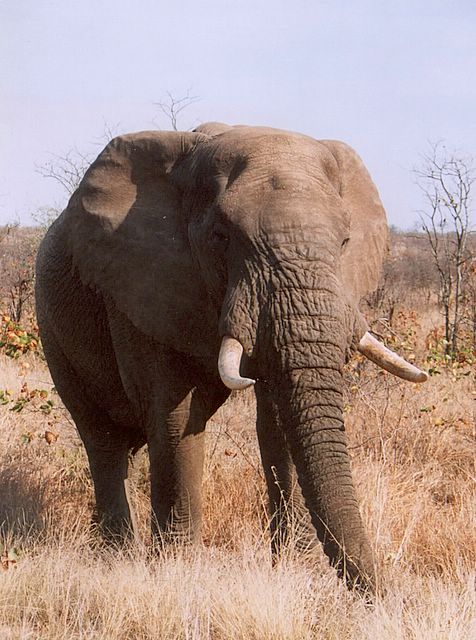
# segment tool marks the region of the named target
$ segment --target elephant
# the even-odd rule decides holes
[[[428,375],[389,350],[372,335],[357,305],[364,295],[376,287],[387,244],[386,216],[377,191],[360,157],[347,144],[272,128],[207,123],[189,132],[146,131],[114,137],[91,165],[65,209],[46,234],[38,253],[36,283],[37,312],[43,348],[56,388],[74,420],[87,453],[95,494],[95,519],[108,540],[123,541],[131,537],[134,525],[127,497],[128,464],[131,453],[148,444],[153,531],[160,544],[199,541],[202,515],[201,493],[205,424],[233,391],[254,386],[257,410],[257,436],[269,497],[271,541],[275,558],[289,537],[290,510],[307,518],[304,528],[311,541],[321,547],[347,586],[372,591],[375,582],[372,550],[363,525],[352,479],[343,418],[343,365],[356,350],[392,373],[413,382],[423,382]]]

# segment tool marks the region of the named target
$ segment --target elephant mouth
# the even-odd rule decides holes
[[[419,383],[425,382],[428,378],[428,374],[407,361],[397,354],[389,349],[367,331],[360,340],[357,347],[358,351],[378,366],[392,374],[410,382]],[[218,361],[218,371],[223,384],[231,390],[242,390],[255,384],[255,380],[250,378],[242,377],[240,373],[240,364],[243,351],[243,347],[239,341],[229,336],[223,336]]]

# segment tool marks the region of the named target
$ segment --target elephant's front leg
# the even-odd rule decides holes
[[[301,490],[297,480],[297,476],[283,432],[279,424],[276,410],[270,397],[265,383],[259,381],[256,386],[257,408],[257,431],[262,462],[266,480],[270,506],[270,524],[271,544],[273,556],[277,557],[290,542],[300,551],[307,554],[319,553],[319,547],[316,532],[312,525],[309,513],[304,503]]]
[[[204,432],[207,416],[198,392],[194,390],[190,390],[172,406],[162,408],[156,416],[155,424],[149,429],[148,444],[150,463],[152,514],[152,528],[160,544],[171,542],[190,542],[199,539],[201,530],[202,508],[202,498],[201,491],[204,456]]]
[[[103,533],[105,540],[112,543],[120,543],[133,537],[137,530],[135,520],[131,514],[127,496],[127,473],[129,450],[126,446],[114,445],[113,447],[92,445],[85,442],[87,451],[94,485],[96,504],[93,520],[98,523]]]

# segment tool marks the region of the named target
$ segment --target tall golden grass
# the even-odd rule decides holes
[[[476,636],[476,444],[474,413],[474,378],[465,371],[444,368],[423,387],[401,382],[356,358],[347,371],[346,426],[362,513],[375,551],[379,592],[373,607],[345,589],[325,560],[312,566],[290,548],[277,565],[272,567],[269,549],[265,492],[254,428],[254,406],[251,394],[237,395],[218,412],[208,430],[208,452],[204,485],[205,513],[203,546],[169,549],[159,556],[151,551],[149,533],[148,471],[145,451],[139,453],[131,471],[131,492],[142,541],[121,552],[104,549],[89,525],[94,496],[84,452],[69,417],[52,391],[55,409],[46,415],[31,401],[18,413],[11,411],[13,402],[0,407],[0,519],[2,523],[0,585],[0,639],[110,639],[247,639],[352,639],[473,640]],[[26,381],[29,389],[52,389],[45,365],[29,354],[16,361],[0,356],[0,390],[9,389],[14,399]]]

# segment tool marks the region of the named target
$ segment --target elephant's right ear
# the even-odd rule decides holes
[[[193,263],[188,239],[187,220],[182,209],[183,172],[179,184],[174,178],[180,166],[199,144],[209,138],[201,133],[152,132],[124,135],[113,140],[90,167],[64,214],[73,262],[83,283],[96,289],[114,301],[117,308],[127,316],[139,330],[166,345],[193,353],[201,352],[216,320],[211,309],[205,309],[206,293],[199,273]]]
[[[346,289],[352,301],[357,305],[361,298],[377,287],[384,257],[388,247],[388,236],[386,216],[377,189],[361,159],[353,149],[343,142],[325,140],[320,142],[331,151],[338,165],[340,178],[340,186],[339,191],[343,207],[349,217],[349,237],[341,261],[342,276]]]

